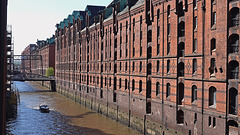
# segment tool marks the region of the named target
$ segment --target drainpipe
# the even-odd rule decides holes
[[[163,125],[164,119],[164,79],[162,79],[162,129],[163,131],[163,127],[164,123]],[[162,39],[163,39],[162,41],[163,47],[162,51],[163,49],[162,53],[162,57],[163,55],[164,56],[164,37],[165,37],[164,34],[164,27],[165,29],[164,24],[164,2],[161,4],[163,4],[162,7],[163,11],[162,9],[163,13],[162,16],[163,14],[163,20],[162,18],[163,26],[162,24],[163,29],[162,27],[163,33],[162,31],[163,35],[162,33],[163,37]],[[164,75],[164,57],[163,58],[162,61],[162,78]]]
[[[5,131],[6,125],[6,85],[6,63],[7,65],[6,56],[6,44],[7,44],[6,40],[6,36],[7,18],[7,0],[1,0],[0,5],[0,39],[4,39],[2,40],[0,40],[0,64],[2,65],[0,69],[0,111],[0,135],[5,135],[6,133],[6,129]]]
[[[129,43],[128,41],[129,45],[129,81],[128,85],[129,95],[129,117],[128,121],[129,119],[128,126],[129,128],[131,125],[130,121],[131,122],[130,118],[131,120],[131,100],[130,85],[130,77],[131,71],[130,73],[131,66],[130,65],[131,59],[130,61],[131,55],[131,16],[130,9],[130,5],[128,5],[129,7],[128,6],[129,20],[129,27],[128,25],[129,31],[129,41],[128,39]]]
[[[203,49],[205,49],[204,45],[205,47],[205,14],[206,10],[205,5],[205,0],[203,0],[202,3],[202,31],[203,29],[202,36],[202,107],[201,111],[202,117],[201,125],[202,131],[201,129],[201,134],[204,135],[204,131],[203,131],[204,129],[203,124],[204,126],[203,122],[204,116],[203,117],[204,113],[204,78],[205,72],[204,74],[205,69],[204,71],[205,65],[205,54],[204,56],[205,50]]]
[[[227,21],[227,29],[228,27],[227,32],[227,50],[226,65],[226,106],[225,121],[225,135],[228,135],[229,134],[228,121],[228,116],[229,100],[229,92],[228,88],[229,89],[228,85],[229,83],[228,84],[229,79],[228,70],[229,72],[228,65],[229,58],[228,55],[228,42],[229,30],[229,26],[228,28],[229,24],[229,21]],[[227,7],[227,11],[229,11],[229,1],[227,1],[228,6]],[[229,16],[226,17],[228,17],[227,20],[229,20]]]

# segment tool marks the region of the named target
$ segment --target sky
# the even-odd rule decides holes
[[[113,0],[8,0],[8,25],[12,25],[12,29],[14,44],[14,55],[19,54],[30,44],[35,44],[37,40],[45,40],[50,37],[54,34],[56,29],[55,25],[60,22],[75,10],[79,11],[80,10],[85,10],[86,5],[92,5],[107,6]]]

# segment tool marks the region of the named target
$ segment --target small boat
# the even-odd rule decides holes
[[[39,110],[43,113],[49,113],[50,110],[49,109],[48,105],[39,105]]]

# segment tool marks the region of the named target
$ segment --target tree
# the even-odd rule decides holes
[[[54,76],[54,71],[53,67],[49,67],[46,72],[46,76],[49,77],[50,76]]]

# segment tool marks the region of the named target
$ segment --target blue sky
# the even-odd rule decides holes
[[[37,39],[44,40],[50,37],[54,34],[55,30],[55,25],[61,21],[65,18],[75,10],[85,10],[86,5],[97,5],[106,6],[113,0],[8,0],[8,24],[12,25],[13,29],[14,45],[15,54],[20,54],[28,44],[36,43]]]

